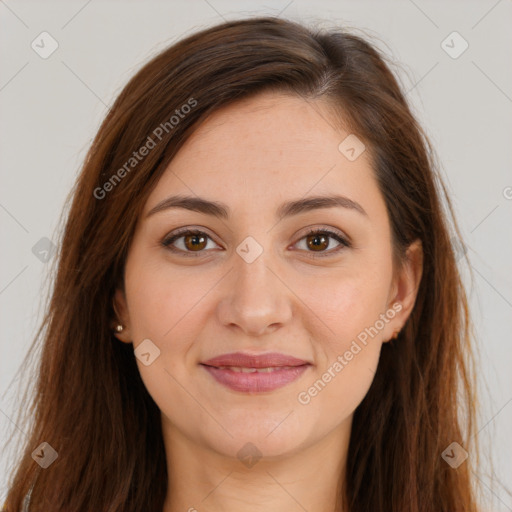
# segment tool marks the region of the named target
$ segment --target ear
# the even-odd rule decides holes
[[[423,272],[423,248],[419,239],[411,243],[406,252],[405,260],[401,268],[397,271],[390,294],[390,299],[388,305],[388,310],[393,309],[397,313],[387,325],[384,335],[384,341],[390,341],[393,337],[394,333],[401,331],[413,309],[416,299]]]
[[[132,343],[132,337],[130,331],[130,323],[126,299],[124,291],[118,288],[115,292],[114,296],[113,307],[116,317],[113,321],[112,326],[113,331],[116,338],[125,343]],[[116,327],[120,324],[124,327],[121,332],[117,332]]]

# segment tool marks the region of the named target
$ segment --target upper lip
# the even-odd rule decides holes
[[[279,353],[269,353],[254,355],[238,352],[217,356],[201,363],[208,366],[220,367],[224,366],[254,368],[282,367],[291,366],[299,366],[309,364],[308,362],[291,356]]]

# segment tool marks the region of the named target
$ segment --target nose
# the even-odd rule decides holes
[[[256,337],[271,333],[289,322],[292,316],[292,300],[293,294],[279,271],[279,267],[266,250],[250,264],[235,253],[234,258],[234,267],[229,274],[229,278],[223,283],[222,296],[219,302],[217,311],[219,319],[223,325],[233,330],[237,329],[249,336]]]

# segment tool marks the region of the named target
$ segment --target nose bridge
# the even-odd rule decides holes
[[[233,255],[233,268],[228,290],[222,301],[220,308],[221,321],[226,325],[236,324],[240,328],[249,334],[255,335],[264,334],[266,330],[287,322],[291,315],[291,307],[286,286],[281,281],[276,274],[278,265],[270,248],[265,248],[252,237],[248,237],[240,243]]]

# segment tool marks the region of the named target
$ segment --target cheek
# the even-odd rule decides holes
[[[194,325],[198,324],[195,318],[201,310],[201,301],[215,284],[216,280],[213,274],[209,277],[205,273],[200,280],[193,272],[192,267],[170,272],[171,268],[169,264],[159,262],[155,264],[140,264],[134,259],[129,267],[127,263],[127,272],[126,289],[132,330],[135,341],[139,339],[148,338],[154,339],[157,344],[164,346],[172,339],[176,337],[176,333],[184,328],[193,336]]]
[[[382,334],[385,323],[381,320],[383,299],[384,295],[370,287],[364,291],[360,286],[351,287],[346,283],[344,289],[331,294],[324,321],[330,328],[330,332],[324,331],[324,336],[311,337],[316,347],[318,365],[314,376],[298,398],[299,403],[305,405],[309,414],[325,417],[325,411],[331,411],[329,421],[336,424],[350,416],[363,399],[371,386],[378,365],[382,343]]]
[[[367,271],[363,274],[360,269],[347,271],[346,275],[341,275],[336,277],[330,276],[323,281],[316,281],[315,287],[309,287],[301,292],[301,296],[305,297],[305,304],[322,320],[327,342],[324,350],[332,357],[345,351],[348,343],[376,323],[385,310],[389,287],[388,275],[378,272],[370,272],[366,266]]]
[[[134,348],[144,339],[150,339],[160,351],[159,355],[149,366],[145,366],[139,359],[136,360],[140,374],[146,388],[161,410],[170,415],[173,410],[181,411],[190,404],[190,398],[180,384],[190,379],[188,363],[193,357],[194,341],[198,339],[211,311],[206,310],[208,292],[215,286],[219,278],[212,272],[209,276],[205,273],[199,278],[193,268],[181,268],[178,272],[165,262],[149,263],[147,258],[134,258],[127,262],[126,287]]]
[[[319,414],[329,409],[333,412],[333,421],[342,420],[352,413],[365,396],[372,382],[378,365],[383,339],[383,329],[388,319],[385,308],[389,286],[390,270],[386,270],[388,262],[383,261],[365,265],[358,269],[352,268],[338,278],[325,280],[325,285],[312,288],[307,295],[307,304],[321,319],[326,328],[316,334],[311,333],[312,341],[316,347],[319,364],[315,377],[303,391],[302,397],[298,402],[305,405],[310,412],[315,411]]]
[[[151,364],[146,366],[138,357],[136,361],[143,383],[148,392],[165,416],[173,419],[173,423],[180,425],[182,429],[189,431],[197,424],[205,423],[209,420],[201,406],[192,414],[182,414],[186,410],[190,410],[192,405],[188,369],[185,362],[194,340],[199,337],[205,319],[200,316],[205,314],[204,307],[205,302],[201,302],[215,283],[215,279],[207,277],[200,279],[192,274],[193,270],[185,268],[171,272],[171,266],[164,262],[150,263],[147,258],[134,258],[127,262],[126,287],[134,349],[143,339],[150,339],[158,348],[160,352]],[[196,418],[191,424],[191,417]]]

